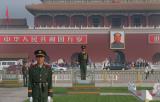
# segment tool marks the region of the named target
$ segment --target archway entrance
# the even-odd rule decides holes
[[[125,64],[126,61],[124,52],[117,50],[113,52],[117,53],[116,54],[116,55],[115,58],[116,56],[115,61],[116,63]]]
[[[152,57],[152,61],[155,63],[160,62],[160,52],[155,53]]]

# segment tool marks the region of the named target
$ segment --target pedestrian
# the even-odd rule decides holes
[[[28,67],[26,66],[26,62],[23,62],[22,70],[23,78],[23,83],[24,87],[27,87],[28,83]]]

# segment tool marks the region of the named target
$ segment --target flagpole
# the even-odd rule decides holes
[[[6,7],[6,22],[7,28],[8,30],[8,26],[9,16],[8,6],[8,4]]]

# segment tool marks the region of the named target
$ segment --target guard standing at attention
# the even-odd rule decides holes
[[[81,46],[82,51],[83,52],[79,53],[78,58],[78,62],[80,66],[81,76],[81,80],[86,80],[86,73],[88,61],[88,55],[86,51],[86,46],[84,45]]]
[[[31,66],[31,68],[29,70],[29,77],[28,92],[28,96],[30,101],[33,102],[47,102],[51,100],[52,94],[52,71],[50,66],[45,64],[45,56],[47,55],[45,51],[43,50],[36,50],[34,53],[36,57],[37,63],[37,64]]]

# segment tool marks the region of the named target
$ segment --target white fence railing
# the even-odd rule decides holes
[[[88,72],[87,70],[86,80],[87,80],[95,84],[96,83],[118,83],[122,84],[123,83],[127,83],[131,81],[137,83],[155,83],[160,81],[160,71],[155,71],[146,73],[144,70],[129,70],[121,71],[123,70],[115,71],[111,71],[113,70],[108,71],[104,70],[89,70]],[[58,72],[54,72],[52,77],[54,85],[56,83],[63,83],[61,84],[67,83],[74,84],[80,80],[81,80],[80,71],[68,70],[70,71]],[[23,75],[19,74],[8,74],[0,73],[0,81],[5,80],[16,80],[14,79],[21,81],[23,80]]]
[[[155,71],[146,73],[144,70],[134,70],[120,71],[122,70],[117,71],[113,71],[99,70],[101,71],[95,70],[97,71],[87,71],[86,79],[88,80],[103,81],[110,81],[112,80],[123,83],[128,83],[129,81],[142,82],[155,82],[159,80],[160,78],[160,71]],[[68,71],[64,72],[57,72],[53,73],[54,79],[56,76],[56,80],[80,80],[80,71]]]

